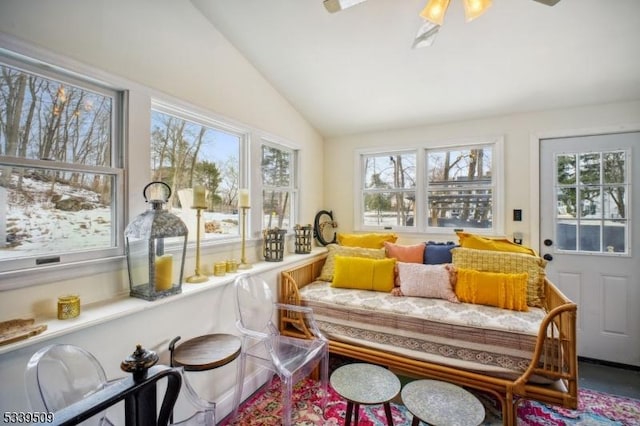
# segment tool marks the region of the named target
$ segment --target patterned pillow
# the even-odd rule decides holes
[[[484,272],[471,269],[457,268],[457,279],[455,293],[460,301],[470,303],[488,305],[518,311],[528,311],[526,295],[528,273],[509,274],[505,273]]]
[[[321,271],[320,276],[316,279],[324,281],[332,281],[335,268],[335,256],[337,255],[341,256],[360,257],[375,259],[385,259],[385,248],[376,249],[372,249],[356,247],[347,247],[334,244],[327,245],[328,255]]]
[[[456,268],[473,269],[480,271],[504,273],[527,273],[527,304],[530,306],[543,307],[544,293],[544,282],[546,275],[545,271],[546,261],[540,257],[527,254],[474,249],[459,247],[452,250],[453,258],[453,263]]]
[[[398,262],[397,266],[400,283],[400,288],[402,295],[418,297],[435,298],[447,300],[451,302],[458,303],[459,301],[454,292],[455,276],[452,266],[448,264],[436,265],[427,265],[423,264]]]

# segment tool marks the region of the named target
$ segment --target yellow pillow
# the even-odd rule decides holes
[[[495,306],[500,308],[521,311],[528,311],[526,290],[528,273],[507,274],[501,273],[485,272],[469,269],[461,268],[457,270],[457,279],[455,291],[456,295],[461,302]]]
[[[479,235],[462,232],[457,232],[461,247],[474,249],[521,253],[536,256],[536,252],[531,248],[517,244],[505,238],[487,238]]]
[[[376,249],[383,248],[385,241],[395,243],[398,237],[396,233],[377,233],[355,234],[350,234],[338,233],[337,238],[338,244],[342,246],[368,248]]]
[[[331,287],[347,288],[385,292],[389,292],[394,288],[395,268],[396,259],[373,259],[365,258],[336,256],[335,263],[335,271]]]
[[[462,268],[478,270],[487,272],[506,273],[522,273],[526,272],[528,275],[527,292],[527,301],[529,306],[543,307],[544,297],[544,286],[546,275],[545,271],[546,261],[539,257],[521,253],[500,252],[487,250],[479,250],[459,247],[452,249],[452,259],[453,265],[457,268]]]
[[[339,255],[340,256],[360,257],[376,259],[385,259],[385,252],[384,248],[374,249],[355,247],[346,247],[335,244],[327,244],[328,255],[322,268],[320,275],[317,279],[324,281],[332,281],[335,268],[335,257]]]

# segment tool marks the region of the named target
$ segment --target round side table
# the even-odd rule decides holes
[[[485,412],[483,405],[473,394],[458,386],[445,382],[434,380],[418,380],[407,383],[403,388],[401,394],[402,401],[408,410],[413,416],[412,426],[417,426],[420,421],[436,426],[450,425],[465,426],[477,426],[484,420]]]
[[[174,338],[169,345],[171,367],[180,367],[185,371],[205,371],[224,366],[237,358],[241,351],[241,341],[239,337],[229,334],[218,333],[200,336],[188,340],[178,346],[176,344],[180,337]],[[216,403],[200,398],[187,379],[186,373],[183,375],[188,397],[198,406],[202,407],[204,411],[195,414],[205,425],[216,425],[215,414]]]
[[[359,416],[359,405],[366,405],[383,404],[385,411],[388,425],[393,426],[393,422],[391,414],[390,401],[399,394],[401,386],[400,382],[396,375],[384,368],[379,366],[365,363],[355,363],[341,366],[332,373],[330,383],[334,390],[347,401],[347,410],[345,420],[345,426],[351,425],[352,414],[354,414],[354,424],[358,426]]]

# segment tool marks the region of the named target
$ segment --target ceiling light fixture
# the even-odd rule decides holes
[[[439,26],[443,24],[444,19],[450,0],[429,0],[427,4],[420,14],[422,18],[431,22]],[[491,0],[463,0],[465,12],[465,18],[466,22],[469,22],[480,16],[491,6],[492,2]]]
[[[449,6],[450,0],[428,0],[426,5],[419,15],[424,19],[424,21],[418,31],[412,47],[416,48],[429,46],[433,44],[441,26],[444,21],[444,17]],[[465,15],[465,21],[469,22],[485,13],[488,8],[492,5],[492,0],[463,0]],[[328,12],[333,13],[346,9],[364,2],[365,0],[323,0],[324,6]],[[551,7],[556,4],[561,0],[533,0]]]

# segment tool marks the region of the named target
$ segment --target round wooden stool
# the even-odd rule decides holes
[[[393,420],[391,414],[390,401],[399,394],[401,385],[397,376],[385,368],[375,365],[364,363],[355,363],[342,366],[333,372],[330,378],[330,384],[339,395],[347,400],[347,410],[345,420],[345,426],[350,426],[353,413],[355,418],[354,424],[359,425],[359,405],[366,405],[383,404],[385,411],[388,425],[393,426]]]

